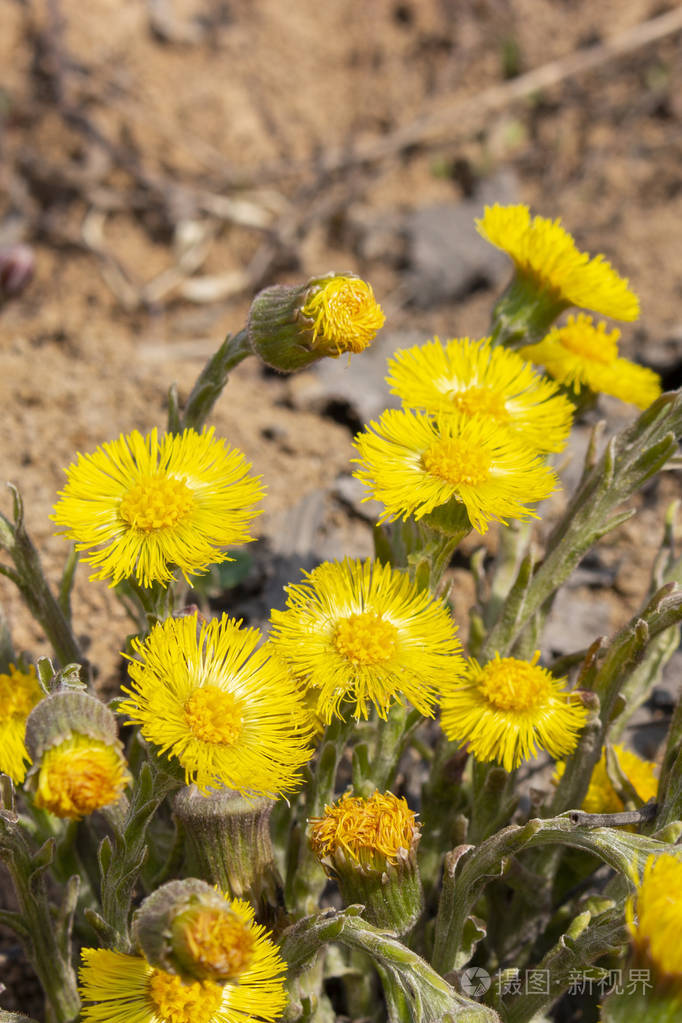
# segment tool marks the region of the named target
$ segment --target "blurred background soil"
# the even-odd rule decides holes
[[[427,337],[484,336],[492,302],[510,274],[506,258],[477,239],[472,223],[486,202],[527,202],[537,213],[562,219],[583,249],[604,253],[642,296],[642,319],[622,331],[624,353],[661,371],[668,388],[682,384],[680,223],[682,219],[682,7],[645,0],[300,0],[0,0],[0,247],[25,242],[36,256],[34,281],[0,314],[0,477],[21,487],[29,530],[55,583],[67,554],[65,541],[54,537],[49,515],[70,460],[122,432],[164,425],[168,387],[176,380],[182,397],[225,334],[241,328],[254,292],[274,282],[296,282],[329,270],[352,270],[370,280],[388,318],[376,349],[348,365],[341,359],[292,378],[277,377],[248,360],[235,371],[211,418],[219,433],[245,452],[269,488],[250,571],[230,607],[258,624],[301,564],[371,551],[370,513],[350,475],[351,436],[390,401],[383,380],[386,354]],[[639,513],[583,564],[550,621],[546,653],[563,653],[621,625],[642,603],[666,508],[680,488],[672,474],[664,474],[638,499]],[[90,583],[81,568],[72,603],[77,633],[88,636],[102,691],[116,690],[127,620],[104,583]],[[45,643],[5,579],[0,594],[18,648],[45,654]],[[472,592],[462,557],[455,562],[453,595],[464,633]],[[629,407],[606,401],[590,416],[618,429],[635,414]],[[6,971],[3,1007],[40,1012]],[[579,430],[564,475],[567,490],[576,479],[590,422]],[[565,498],[556,497],[537,531],[539,540]],[[468,547],[496,545],[493,529]],[[676,691],[677,654],[664,684]]]

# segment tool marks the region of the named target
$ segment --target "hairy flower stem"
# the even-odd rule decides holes
[[[10,810],[0,810],[0,855],[11,876],[19,909],[18,913],[3,913],[2,923],[12,927],[22,940],[43,988],[46,1002],[46,1023],[71,1023],[78,1015],[80,1005],[75,972],[71,963],[71,930],[78,892],[78,878],[71,878],[66,886],[62,903],[56,910],[50,905],[45,875],[52,862],[54,854],[54,839],[49,839],[36,852],[31,849],[21,829],[17,815]]]
[[[394,779],[400,757],[404,749],[403,737],[410,715],[405,705],[394,705],[390,710],[385,721],[376,718],[373,722],[374,742],[369,759],[361,756],[353,758],[353,788],[355,796],[370,797],[376,790],[383,792],[389,789]]]
[[[87,682],[89,677],[88,663],[76,639],[69,620],[63,609],[64,597],[64,588],[62,588],[62,603],[55,598],[45,578],[38,553],[25,528],[23,502],[17,490],[10,485],[13,497],[13,523],[0,513],[0,547],[5,549],[14,563],[14,571],[0,564],[0,572],[15,584],[33,617],[42,627],[61,666],[77,663],[81,666],[80,673],[82,681]]]
[[[187,400],[184,411],[180,414],[176,390],[172,387],[169,398],[168,431],[179,434],[188,427],[200,431],[224,388],[231,370],[253,353],[249,343],[246,328],[233,335],[228,335],[215,353],[208,361],[200,373]]]
[[[510,819],[519,799],[514,794],[516,771],[509,772],[493,763],[480,763],[474,759],[472,769],[472,792],[471,815],[467,837],[469,843],[477,845],[496,832],[504,823]]]
[[[295,823],[291,834],[285,884],[285,898],[288,909],[296,919],[317,910],[320,895],[326,883],[326,875],[310,848],[306,832],[307,820],[322,815],[325,805],[333,801],[337,770],[349,739],[357,723],[353,718],[347,720],[337,719],[328,725],[320,745],[319,754],[307,787],[303,804],[303,818]]]

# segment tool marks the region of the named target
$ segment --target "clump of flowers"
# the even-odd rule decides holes
[[[76,459],[54,509],[54,522],[75,545],[55,595],[28,534],[18,491],[12,520],[0,514],[1,571],[19,590],[53,650],[50,658],[15,657],[9,627],[0,630],[0,853],[12,881],[17,909],[2,910],[0,919],[23,943],[43,987],[50,1023],[319,1023],[341,1017],[385,1023],[527,1023],[546,1018],[579,976],[604,978],[618,960],[630,988],[646,971],[650,990],[599,992],[603,1023],[675,1023],[680,1013],[682,770],[680,706],[656,765],[613,743],[652,690],[677,644],[682,614],[682,559],[675,549],[674,510],[668,513],[647,599],[626,625],[582,650],[571,650],[572,621],[566,620],[567,649],[555,662],[542,629],[561,585],[598,540],[630,515],[626,503],[677,455],[682,432],[682,393],[662,394],[655,374],[618,356],[618,333],[580,313],[559,327],[556,320],[570,305],[629,321],[638,316],[639,300],[609,262],[580,252],[565,228],[520,206],[487,208],[478,229],[514,260],[514,279],[494,307],[488,338],[432,340],[393,355],[387,380],[402,402],[357,434],[355,475],[381,506],[364,556],[324,561],[284,588],[263,630],[239,619],[239,591],[187,593],[193,577],[229,559],[231,547],[249,542],[265,487],[244,455],[204,425],[231,369],[250,356],[286,373],[347,353],[360,358],[385,321],[370,285],[351,273],[318,275],[298,285],[267,287],[254,298],[245,328],[223,340],[183,402],[170,391],[167,430],[125,434]],[[95,665],[88,664],[69,596],[79,555],[114,591],[133,623],[130,637],[118,636],[126,675],[107,706]],[[542,504],[560,485],[551,460],[564,449],[587,399],[614,394],[646,411],[598,451],[592,441],[577,486],[560,509]],[[518,963],[527,969],[526,984],[509,982]],[[537,971],[549,977],[542,989],[527,982]],[[470,534],[490,532],[484,548]]]

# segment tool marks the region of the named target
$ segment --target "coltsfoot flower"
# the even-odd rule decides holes
[[[639,756],[621,745],[613,745],[612,750],[618,766],[644,804],[656,796],[658,787],[658,765]],[[599,814],[619,813],[624,810],[624,805],[610,780],[607,768],[606,750],[604,750],[592,773],[588,790],[582,804],[582,808],[585,812]],[[556,770],[557,780],[562,776],[565,768],[564,763],[558,763]]]
[[[30,759],[25,743],[26,723],[28,716],[32,710],[46,695],[37,679],[35,668],[31,664],[25,672],[13,664],[9,664],[8,671],[0,674],[0,772],[7,774],[17,785],[23,782]]]
[[[541,342],[520,349],[520,355],[545,368],[548,374],[561,383],[579,392],[583,386],[594,392],[608,394],[645,410],[662,392],[660,377],[652,370],[620,357],[618,351],[619,329],[608,330],[604,320],[594,325],[591,317],[584,314],[568,317],[565,326],[553,328]]]
[[[331,273],[311,280],[299,287],[275,286],[264,289],[254,298],[249,315],[248,336],[251,347],[267,364],[283,372],[290,372],[302,369],[321,358],[361,352],[369,346],[385,322],[384,314],[367,282],[351,273]]]
[[[334,858],[339,852],[362,867],[382,873],[388,864],[397,865],[413,847],[419,836],[419,828],[415,814],[408,806],[406,800],[392,794],[376,792],[368,798],[356,797],[348,793],[332,805],[325,806],[324,816],[311,820],[310,840],[315,855],[324,863],[334,870]]]
[[[540,452],[557,452],[563,450],[572,424],[574,406],[561,394],[558,386],[534,371],[520,354],[501,348],[492,348],[488,339],[473,341],[467,338],[449,340],[444,343],[436,338],[424,344],[400,351],[390,360],[387,380],[393,393],[399,396],[406,407],[432,413],[461,413],[466,416],[481,415],[510,430],[523,442]]]
[[[364,914],[371,923],[397,934],[404,934],[413,926],[423,910],[423,897],[416,856],[420,835],[415,813],[409,809],[405,799],[396,797],[392,793],[376,791],[366,799],[347,794],[332,805],[325,807],[324,815],[311,821],[310,841],[313,852],[328,872],[337,878],[345,906],[359,902],[365,907]]]
[[[294,790],[300,781],[300,770],[313,754],[307,744],[310,733],[309,718],[300,689],[284,664],[265,645],[258,648],[261,633],[227,617],[199,622],[197,614],[168,619],[154,626],[146,640],[133,639],[133,649],[140,659],[132,658],[129,667],[131,686],[123,691],[129,696],[118,708],[140,727],[143,737],[180,762],[188,784],[194,783],[203,791],[215,786],[231,788],[243,794],[274,796]]]
[[[233,933],[240,939],[242,955],[232,957],[233,966],[239,958],[242,968],[224,984],[211,980],[183,983],[179,976],[153,967],[143,957],[102,949],[87,948],[82,950],[82,964],[79,972],[80,992],[84,1002],[82,1017],[85,1023],[246,1023],[256,1020],[272,1023],[279,1018],[287,1002],[283,979],[286,966],[268,932],[253,921],[254,911],[246,902],[231,900],[230,907],[241,927]],[[246,951],[245,936],[249,940]]]
[[[91,551],[84,560],[96,568],[92,579],[111,579],[111,585],[133,577],[146,588],[156,581],[165,584],[174,578],[173,568],[177,567],[185,577],[205,571],[212,563],[230,560],[222,548],[250,542],[249,523],[260,512],[254,507],[264,494],[259,479],[249,474],[250,465],[239,451],[227,448],[222,440],[215,439],[213,428],[200,433],[188,428],[181,435],[165,434],[160,437],[156,429],[144,437],[137,431],[100,446],[93,454],[83,455],[67,470],[67,482],[51,517],[76,544],[78,551]]]
[[[118,801],[131,778],[124,758],[117,745],[79,734],[75,734],[62,742],[47,749],[41,759],[35,782],[34,804],[60,818],[78,820]]]
[[[406,574],[376,561],[345,560],[339,563],[326,562],[307,574],[304,583],[287,586],[287,610],[271,612],[271,641],[276,651],[288,664],[292,672],[317,693],[317,713],[327,724],[335,716],[341,717],[346,706],[352,707],[352,716],[366,718],[371,704],[384,719],[391,705],[406,699],[424,715],[431,715],[441,684],[459,675],[464,664],[451,615],[443,602],[418,589]]]
[[[489,521],[537,517],[527,506],[545,499],[558,485],[557,476],[535,451],[493,420],[482,416],[469,417],[460,412],[453,415],[439,414],[435,419],[424,413],[405,410],[388,410],[353,442],[361,457],[355,460],[362,467],[353,474],[367,485],[369,493],[364,500],[375,499],[387,506],[380,521],[411,517],[418,520],[441,506],[457,502],[464,506],[473,527],[483,534]]]
[[[313,346],[334,345],[338,355],[348,352],[357,353],[368,347],[386,320],[381,308],[376,302],[371,286],[363,280],[352,275],[339,275],[320,282],[315,288],[310,288],[301,311],[301,318],[311,321]]]
[[[662,854],[648,858],[634,905],[630,900],[626,914],[636,956],[651,967],[659,986],[670,985],[676,990],[677,997],[682,1000],[682,945],[679,940],[682,929],[682,861],[676,856]]]
[[[64,686],[52,692],[36,705],[26,723],[26,745],[32,764],[25,787],[33,792],[35,805],[59,817],[76,820],[117,802],[131,779],[117,732],[116,718],[110,709],[100,700],[81,689]]]
[[[592,257],[578,249],[572,237],[562,226],[560,219],[554,221],[541,216],[531,217],[528,207],[522,204],[503,206],[497,204],[485,208],[483,217],[476,222],[479,233],[492,244],[507,253],[514,262],[518,277],[522,278],[528,291],[542,294],[560,310],[572,306],[594,311],[618,320],[633,321],[639,317],[639,302],[626,280],[615,271],[602,255]]]
[[[576,747],[581,729],[587,719],[587,710],[576,696],[564,690],[563,680],[555,678],[537,663],[539,656],[537,652],[531,661],[497,656],[483,666],[471,658],[464,680],[445,691],[441,702],[441,725],[448,739],[462,744],[466,742],[475,759],[483,762],[496,761],[509,772],[537,754],[538,750],[545,750],[554,758],[567,755]]]

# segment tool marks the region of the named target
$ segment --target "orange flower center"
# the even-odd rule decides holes
[[[426,472],[456,486],[462,485],[477,486],[486,481],[489,475],[491,459],[487,452],[460,438],[438,438],[424,454],[422,458],[423,466]]]
[[[46,751],[42,759],[35,801],[36,805],[62,818],[79,819],[117,801],[129,777],[124,761],[117,749],[103,742],[78,735]]]
[[[497,391],[487,387],[473,386],[461,391],[451,393],[450,397],[455,408],[469,416],[480,414],[490,417],[499,422],[507,422],[510,417],[503,398]]]
[[[121,518],[131,527],[149,533],[159,529],[173,527],[190,513],[194,505],[194,498],[191,490],[183,480],[159,474],[155,476],[148,476],[127,491],[120,504],[119,511]]]
[[[363,664],[374,664],[384,662],[393,656],[397,648],[398,632],[393,624],[385,620],[374,611],[367,611],[359,614],[353,614],[339,621],[336,628],[333,641],[338,652],[344,657],[353,662]]]
[[[551,679],[543,669],[534,664],[510,658],[503,658],[491,661],[483,667],[478,684],[487,701],[495,708],[507,712],[533,710],[542,705],[552,693]]]
[[[255,938],[252,928],[241,921],[235,913],[211,907],[191,910],[178,920],[181,940],[191,960],[217,980],[223,982],[236,978],[250,968],[253,959],[255,946]]]
[[[243,725],[242,712],[242,702],[235,698],[233,694],[215,685],[208,685],[194,690],[185,704],[184,710],[187,723],[194,736],[201,741],[220,745],[232,745],[241,733]]]
[[[158,1018],[167,1023],[208,1023],[221,1007],[223,999],[223,987],[212,981],[204,981],[186,984],[177,976],[155,969],[149,980],[149,995],[156,1008]]]
[[[607,334],[602,322],[598,328],[579,320],[569,323],[558,331],[560,341],[563,347],[584,359],[608,366],[618,358],[618,348],[617,343],[620,333],[617,329]]]

